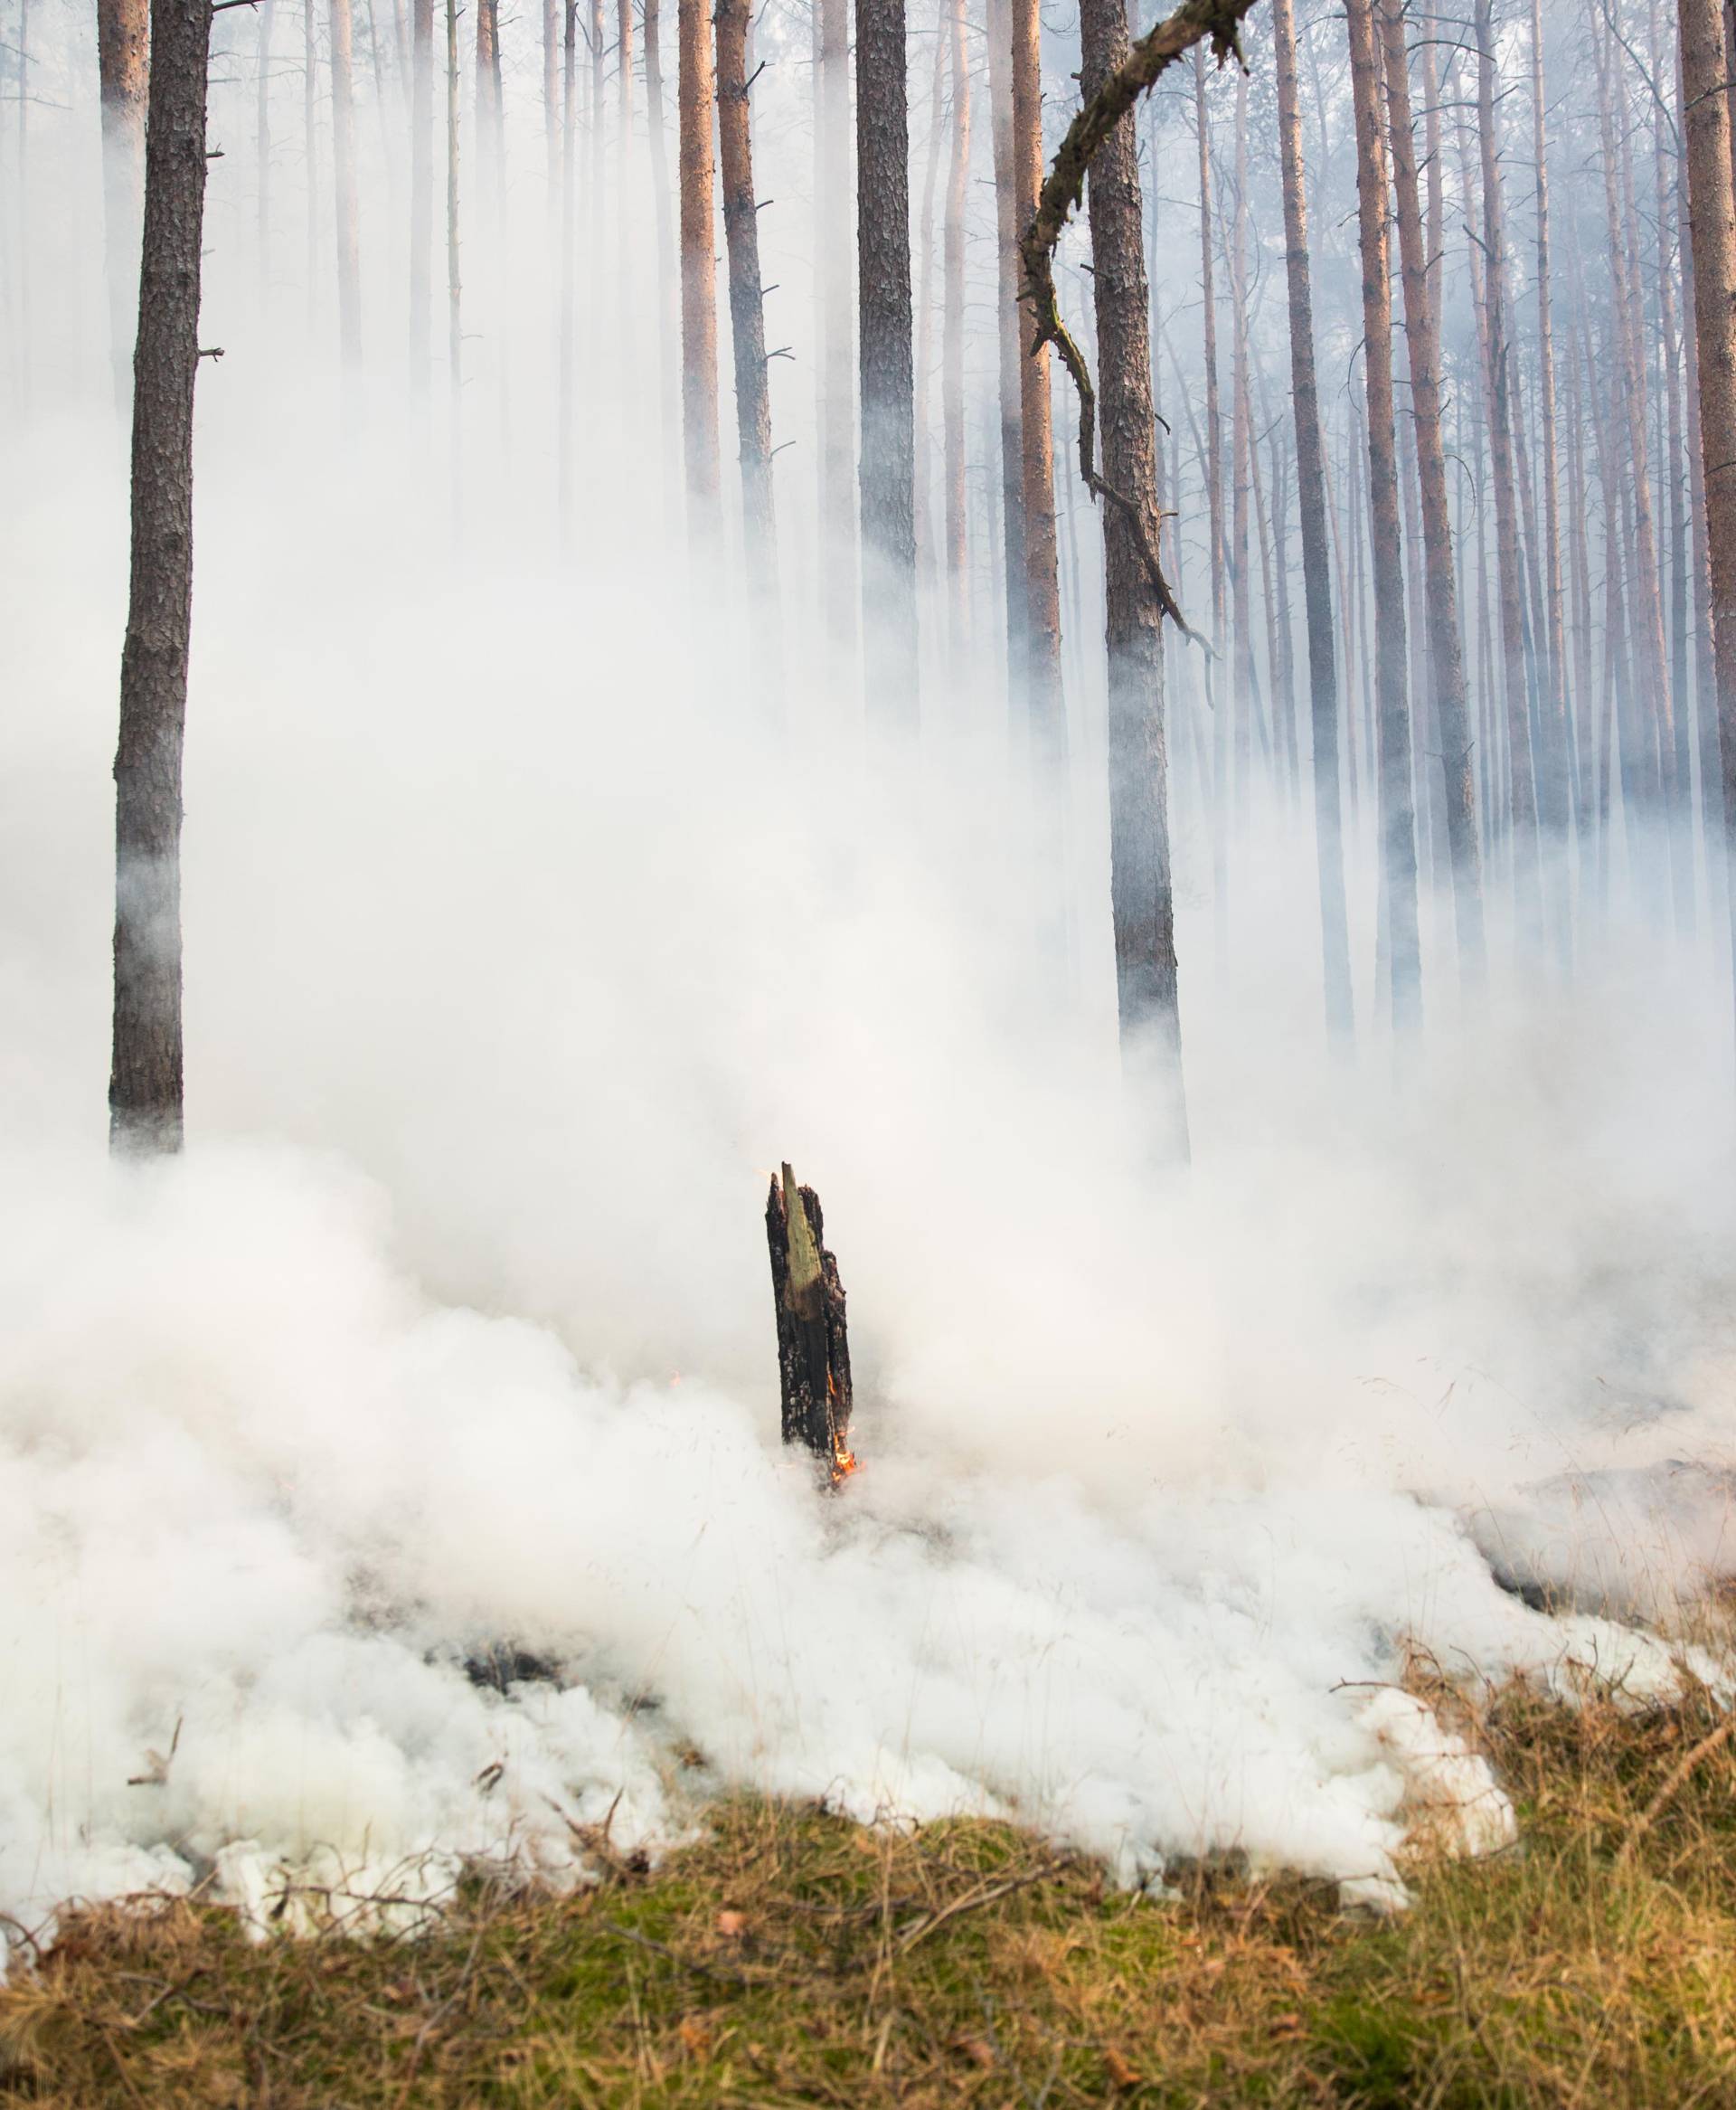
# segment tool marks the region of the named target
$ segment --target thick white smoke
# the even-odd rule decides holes
[[[1727,1560],[1731,1115],[1722,986],[1696,947],[1661,940],[1618,901],[1575,964],[1501,960],[1487,1006],[1462,1012],[1431,914],[1425,1046],[1401,1064],[1372,1031],[1353,1071],[1325,1060],[1307,820],[1258,799],[1232,843],[1231,916],[1214,925],[1207,821],[1178,799],[1184,1007],[1194,1166],[1151,1174],[1114,1057],[1098,705],[1075,693],[1076,799],[1059,875],[1016,793],[991,666],[968,695],[930,685],[920,756],[875,756],[798,619],[781,704],[750,677],[739,601],[670,535],[656,435],[590,385],[571,547],[554,542],[544,314],[516,338],[515,391],[468,406],[462,535],[440,450],[383,385],[344,419],[328,376],[249,330],[235,201],[216,209],[211,335],[232,355],[201,376],[197,603],[185,837],[190,1153],[171,1167],[116,1171],[103,1156],[114,693],[125,572],[123,459],[97,383],[10,423],[0,562],[15,580],[0,751],[0,1909],[28,1928],[65,1898],[203,1878],[259,1912],[288,1878],[401,1897],[438,1890],[458,1856],[509,1854],[563,1879],[605,1818],[618,1849],[678,1839],[698,1798],[732,1784],[826,1799],[864,1816],[1008,1810],[1144,1878],[1180,1854],[1231,1847],[1391,1894],[1412,1810],[1448,1799],[1473,1845],[1504,1838],[1511,1816],[1486,1773],[1391,1685],[1409,1642],[1473,1675],[1585,1667],[1646,1691],[1669,1681],[1667,1651],[1618,1619],[1664,1616]],[[863,1472],[834,1501],[779,1451],[762,1196],[780,1157],[819,1187],[850,1296]],[[1549,1617],[1496,1585],[1561,1585],[1584,1609]],[[789,527],[786,571],[812,603],[815,550]],[[1363,1011],[1373,1005],[1368,886],[1356,926]]]

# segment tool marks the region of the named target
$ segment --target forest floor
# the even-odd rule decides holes
[[[1518,1807],[1520,1844],[1480,1863],[1439,1860],[1411,1869],[1412,1908],[1382,1921],[1340,1911],[1334,1885],[1206,1865],[1180,1875],[1169,1902],[1118,1893],[1097,1869],[1003,1825],[959,1821],[884,1836],[817,1812],[741,1800],[714,1810],[703,1837],[648,1872],[623,1866],[587,1894],[554,1902],[469,1890],[430,1934],[398,1941],[245,1939],[230,1914],[184,1903],[95,1912],[70,1921],[42,1965],[0,1992],[0,2099],[74,2110],[176,2104],[297,2110],[471,2110],[471,2106],[1008,2105],[1670,2105],[1736,2103],[1736,1752],[1703,1695],[1644,1716],[1600,1701],[1571,1710],[1512,1689],[1490,1697],[1468,1725]]]

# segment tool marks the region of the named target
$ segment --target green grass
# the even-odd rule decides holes
[[[1100,1870],[1003,1826],[958,1822],[887,1837],[815,1812],[742,1800],[714,1811],[705,1837],[650,1874],[622,1869],[583,1897],[552,1902],[473,1885],[432,1935],[393,1941],[247,1941],[223,1911],[185,1903],[97,1912],[73,1920],[41,1969],[0,1993],[0,2100],[90,2110],[144,2105],[272,2105],[272,2110],[755,2105],[1333,2105],[1376,2106],[1736,2105],[1736,1752],[1719,1742],[1681,1769],[1717,1723],[1703,1699],[1640,1717],[1599,1702],[1571,1712],[1514,1689],[1476,1713],[1436,1693],[1490,1757],[1521,1812],[1520,1846],[1489,1860],[1417,1866],[1412,1910],[1383,1923],[1341,1914],[1330,1886],[1207,1865],[1186,1871],[1175,1903],[1131,1898],[1109,1888]]]

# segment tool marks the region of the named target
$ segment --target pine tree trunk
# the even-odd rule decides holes
[[[353,76],[353,33],[351,0],[330,0],[331,71],[333,118],[333,154],[335,195],[335,239],[340,353],[346,368],[358,367],[361,356],[361,294],[359,241],[359,203],[356,176]]]
[[[939,0],[932,61],[924,177],[917,246],[920,258],[914,302],[915,356],[913,369],[914,418],[914,534],[918,580],[925,591],[931,584],[937,570],[933,530],[931,417],[934,318],[933,282],[935,202],[940,158],[948,43],[947,25],[952,0]]]
[[[955,686],[967,679],[971,629],[968,572],[965,364],[966,214],[970,159],[971,90],[965,0],[949,0],[952,124],[943,248],[942,404],[946,568],[949,623],[950,665]]]
[[[858,619],[855,368],[855,326],[851,265],[854,248],[848,0],[813,0],[818,11],[819,61],[816,93],[816,167],[815,241],[819,314],[818,358],[819,497],[825,620],[835,678],[840,678],[854,655]]]
[[[1023,282],[1014,175],[1014,122],[1010,0],[986,0],[990,111],[996,216],[997,367],[1003,535],[1002,549],[1010,714],[1014,724],[1028,724],[1025,667],[1028,655],[1023,479],[1022,383],[1024,310],[1018,298]]]
[[[1564,829],[1571,811],[1571,760],[1561,546],[1556,386],[1552,297],[1551,227],[1546,142],[1541,0],[1531,0],[1533,142],[1536,187],[1537,378],[1542,457],[1544,626],[1541,644],[1545,671],[1542,689],[1552,781],[1549,803]]]
[[[1026,350],[1020,359],[1022,494],[1025,572],[1025,698],[1032,759],[1039,782],[1052,790],[1064,767],[1066,738],[1061,660],[1061,628],[1050,361],[1046,345],[1032,357]],[[1014,203],[1015,227],[1022,232],[1033,220],[1044,162],[1042,124],[1039,0],[1010,0]]]
[[[175,1152],[184,1133],[180,838],[193,582],[193,441],[207,155],[206,119],[212,0],[156,0],[152,10],[141,270],[134,372],[131,473],[131,566],[116,764],[116,874],[110,1141],[116,1152]]]
[[[1311,279],[1292,0],[1272,0],[1282,176],[1291,377],[1309,672],[1315,820],[1328,1038],[1335,1053],[1347,1053],[1353,1039],[1353,1006],[1342,840],[1337,694],[1323,442],[1316,366]]]
[[[1457,587],[1440,418],[1440,360],[1439,325],[1429,285],[1428,255],[1424,244],[1402,11],[1399,0],[1379,0],[1403,283],[1405,329],[1422,524],[1430,687],[1439,732],[1448,854],[1453,879],[1455,922],[1462,977],[1468,989],[1480,987],[1486,972],[1481,870],[1468,707],[1461,649]]]
[[[659,396],[667,514],[673,526],[680,516],[680,478],[675,466],[679,450],[679,326],[677,317],[679,278],[673,226],[665,126],[659,0],[644,0],[643,32],[657,265],[656,289],[661,379]]]
[[[856,0],[857,105],[857,236],[861,428],[860,487],[865,686],[871,720],[888,729],[914,732],[920,716],[914,543],[914,410],[904,0]]]
[[[1703,462],[1724,839],[1720,847],[1728,873],[1729,817],[1736,812],[1736,210],[1729,101],[1722,90],[1726,71],[1721,18],[1715,0],[1678,0],[1684,87]]]
[[[777,556],[772,482],[771,424],[747,75],[747,36],[750,0],[716,0],[715,23],[719,128],[747,570],[761,678],[775,679],[768,660],[775,658],[777,622]]]
[[[714,186],[712,126],[713,73],[705,0],[678,0],[678,88],[683,412],[684,445],[690,533],[697,546],[714,546],[721,528],[720,462],[714,250]]]
[[[1406,686],[1406,640],[1392,398],[1391,285],[1387,241],[1388,182],[1379,107],[1378,62],[1370,0],[1348,0],[1347,16],[1358,156],[1357,179],[1369,459],[1370,522],[1375,633],[1376,721],[1382,876],[1385,886],[1392,1022],[1396,1032],[1408,1033],[1420,1023],[1420,982],[1410,716]]]
[[[97,22],[105,216],[106,272],[117,401],[124,413],[129,400],[139,273],[139,251],[146,146],[148,36],[147,0],[99,0]],[[22,58],[19,77],[22,110],[24,90]]]
[[[1184,1156],[1186,1145],[1169,829],[1161,615],[1133,525],[1114,506],[1102,506],[1106,625],[1111,901],[1120,1030],[1125,1058],[1170,1154]],[[1155,544],[1158,508],[1149,316],[1135,119],[1122,118],[1090,164],[1089,188],[1102,473],[1110,486],[1134,506]],[[1128,36],[1122,0],[1082,0],[1080,88],[1088,101],[1127,55]]]
[[[1253,468],[1245,268],[1247,169],[1246,154],[1247,74],[1239,68],[1235,77],[1235,190],[1228,241],[1228,267],[1231,310],[1231,489],[1230,559],[1235,667],[1233,810],[1239,821],[1246,821],[1251,786],[1252,727],[1260,709],[1260,689],[1255,663],[1249,513]]]

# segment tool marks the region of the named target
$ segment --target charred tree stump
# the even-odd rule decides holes
[[[829,1486],[835,1487],[855,1468],[848,1443],[852,1387],[846,1329],[845,1300],[835,1255],[823,1245],[823,1219],[819,1199],[811,1187],[797,1187],[787,1162],[770,1183],[765,1218],[774,1290],[780,1383],[782,1434],[785,1443],[804,1445],[826,1466]]]

